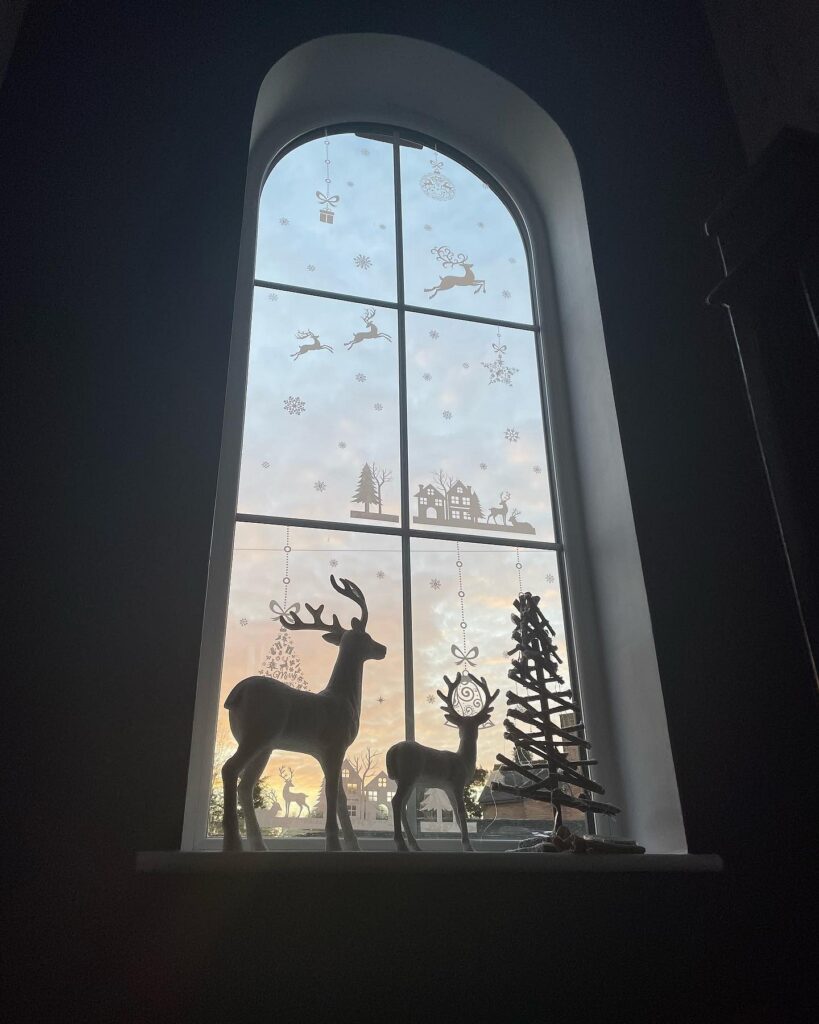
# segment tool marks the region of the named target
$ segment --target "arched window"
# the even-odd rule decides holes
[[[540,593],[570,676],[584,699],[584,714],[609,798],[628,809],[618,822],[657,852],[684,851],[685,840],[607,363],[578,167],[566,139],[548,115],[502,78],[443,48],[399,37],[351,34],[317,39],[291,52],[270,71],[259,94],[253,130],[183,841],[188,849],[218,844],[206,829],[219,819],[219,765],[233,747],[222,703],[226,692],[245,675],[268,672],[295,687],[323,688],[336,653],[315,634],[281,631],[275,616],[294,603],[320,605],[350,617],[328,582],[331,573],[356,581],[368,598],[371,634],[389,648],[386,660],[365,666],[361,727],[347,756],[363,786],[382,769],[385,748],[405,736],[453,749],[458,735],[445,727],[436,693],[443,675],[467,668],[506,691],[512,600],[521,588]],[[307,756],[276,751],[266,772],[275,788],[279,769],[315,808],[324,804],[319,767]],[[490,772],[506,744],[498,727],[480,732],[478,764]],[[451,78],[465,83],[445,122],[440,120],[434,83]],[[489,789],[472,793],[488,819],[516,818]],[[379,88],[348,73],[365,57]],[[364,803],[356,828],[377,831]],[[501,697],[492,720],[498,726],[505,712]]]

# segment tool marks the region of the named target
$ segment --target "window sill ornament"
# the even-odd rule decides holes
[[[423,175],[419,182],[421,190],[428,198],[438,201],[449,201],[455,198],[455,187],[452,183],[442,172],[443,162],[437,159],[437,148],[435,152],[436,158],[430,161],[432,171]]]
[[[331,187],[329,149],[329,139],[325,131],[325,181],[326,191],[324,192],[317,190],[315,194],[319,203],[324,205],[319,211],[320,221],[322,223],[333,224],[335,214],[333,209],[340,201],[339,195],[331,195]]]
[[[327,808],[325,842],[327,851],[340,851],[339,820],[347,849],[359,850],[348,812],[346,794],[341,783],[341,770],[347,749],[359,732],[364,661],[384,659],[388,649],[367,634],[368,608],[363,594],[356,584],[342,578],[339,584],[331,574],[330,581],[336,591],[360,607],[361,617],[352,619],[349,629],[343,628],[335,614],[329,624],[322,620],[324,605],[315,608],[305,604],[314,622],[304,623],[295,612],[280,617],[280,624],[289,630],[320,630],[325,641],[340,648],[328,685],[319,693],[296,691],[278,679],[254,675],[236,684],[224,703],[229,712],[231,730],[238,743],[238,750],[222,766],[224,796],[223,851],[240,852],[242,848],[237,805],[237,785],[251,850],[266,850],[253,805],[253,788],[260,777],[273,750],[309,750],[318,760],[323,772]]]
[[[599,762],[588,757],[592,744],[581,736],[585,726],[580,717],[580,707],[569,684],[558,673],[559,657],[554,639],[555,632],[539,607],[540,597],[521,592],[514,603],[517,614],[512,614],[514,648],[508,653],[515,656],[508,675],[525,693],[507,692],[507,717],[504,721],[505,735],[515,746],[515,760],[499,753],[495,757],[502,767],[490,788],[519,798],[551,803],[553,815],[553,830],[534,838],[538,840],[528,848],[542,852],[646,852],[630,840],[611,840],[593,836],[574,836],[563,822],[564,808],[574,809],[582,816],[593,813],[615,816],[621,808],[595,798],[605,793],[604,786],[589,777],[587,769]],[[528,731],[523,731],[517,723],[525,723]],[[559,728],[554,721],[559,714],[561,723]]]
[[[453,268],[459,265],[464,271],[464,275],[459,277],[451,275],[440,277],[438,285],[423,290],[428,294],[431,301],[440,291],[448,291],[454,287],[465,286],[470,287],[474,286],[474,295],[482,291],[486,294],[486,285],[484,280],[476,279],[473,269],[473,264],[467,262],[468,256],[462,253],[455,254],[448,246],[437,246],[430,250],[442,265],[444,269]]]
[[[460,741],[457,753],[424,746],[414,741],[402,741],[392,746],[386,754],[387,775],[396,782],[396,793],[392,800],[395,844],[398,852],[422,852],[410,827],[406,808],[408,800],[417,787],[444,790],[455,813],[461,833],[462,848],[466,852],[474,852],[468,836],[464,790],[474,780],[477,760],[477,731],[488,722],[493,703],[500,693],[490,694],[485,679],[458,672],[454,681],[444,676],[448,693],[437,690],[447,722],[458,729]]]

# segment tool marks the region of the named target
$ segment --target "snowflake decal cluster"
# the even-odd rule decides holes
[[[284,410],[290,415],[300,416],[306,409],[306,404],[299,396],[288,396],[283,402]]]

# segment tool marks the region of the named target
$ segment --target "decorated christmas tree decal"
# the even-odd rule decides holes
[[[276,679],[295,689],[304,690],[308,688],[307,682],[303,674],[301,663],[295,650],[291,634],[281,625],[277,634],[265,658],[259,674],[265,676]]]
[[[499,781],[492,782],[493,789],[552,804],[554,827],[549,842],[539,844],[550,849],[573,849],[577,852],[645,852],[632,841],[573,836],[563,825],[563,807],[613,816],[619,813],[620,808],[595,798],[605,792],[603,785],[588,777],[585,770],[598,762],[588,756],[592,745],[582,736],[584,725],[580,718],[580,707],[569,684],[557,673],[560,660],[554,640],[555,633],[539,607],[540,597],[522,592],[514,603],[518,613],[512,615],[514,648],[509,653],[515,656],[508,675],[522,689],[522,693],[507,691],[506,737],[515,745],[515,760],[498,753],[497,761],[526,781],[518,786]]]

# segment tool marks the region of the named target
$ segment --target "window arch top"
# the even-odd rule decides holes
[[[326,130],[291,147],[274,165],[261,192],[255,277],[311,289],[396,303],[402,285],[405,304],[524,324],[534,322],[526,252],[516,220],[490,183],[447,151],[401,137],[400,164],[396,166],[393,134],[382,128],[362,133]],[[396,194],[400,196],[402,246],[396,247]]]

